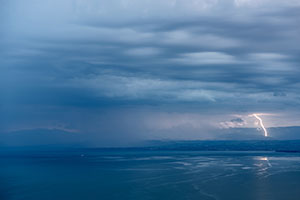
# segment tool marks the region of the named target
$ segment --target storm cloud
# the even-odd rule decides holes
[[[224,1],[212,0],[170,0],[160,1],[116,0],[112,1],[92,0],[52,0],[46,1],[30,0],[26,1],[13,0],[2,3],[0,7],[0,60],[1,68],[0,79],[1,103],[0,132],[8,132],[32,129],[62,130],[71,133],[76,132],[82,134],[81,139],[101,144],[118,144],[122,141],[157,139],[216,139],[224,127],[219,125],[230,123],[248,127],[255,127],[254,121],[245,120],[250,113],[267,113],[265,122],[268,127],[299,126],[300,86],[299,54],[300,50],[300,1],[296,0],[281,1],[277,0],[228,0]]]

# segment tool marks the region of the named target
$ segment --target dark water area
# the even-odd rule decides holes
[[[158,151],[101,151],[77,150],[75,151],[23,151],[0,151],[0,200],[21,200],[85,199],[118,200],[122,199],[139,200],[165,199],[230,200],[300,200],[300,153],[260,152],[236,152]]]

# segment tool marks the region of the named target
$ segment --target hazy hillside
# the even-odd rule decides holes
[[[254,128],[240,128],[222,129],[214,140],[218,140],[221,142],[209,141],[197,141],[199,140],[172,142],[170,143],[172,148],[178,146],[181,148],[193,149],[194,148],[203,150],[210,149],[257,149],[273,149],[273,146],[280,145],[281,148],[285,145],[290,145],[290,143],[282,142],[284,143],[277,143],[272,140],[300,140],[300,127],[280,127],[276,128],[269,128],[268,131],[270,136],[266,138],[263,136],[261,131]],[[77,147],[104,147],[100,145],[96,145],[97,141],[93,141],[93,146],[90,141],[82,136],[85,134],[71,132],[55,129],[36,129],[32,130],[24,130],[0,134],[0,146],[16,146],[20,147],[25,146],[47,146],[54,147],[58,146]],[[165,147],[169,142],[163,141],[147,142],[145,143],[141,141],[131,146],[148,146],[155,145],[153,146],[161,145]],[[233,147],[230,145],[236,145],[239,147]],[[239,142],[233,142],[235,141],[241,141]],[[261,141],[258,143],[255,141]],[[267,144],[268,148],[265,148]]]

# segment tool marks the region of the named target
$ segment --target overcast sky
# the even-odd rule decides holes
[[[239,127],[260,127],[251,113],[260,113],[266,127],[293,126],[300,126],[300,0],[110,0],[10,0],[1,2],[0,9],[0,131],[5,132],[40,129],[59,130],[74,134],[81,134],[82,138],[97,144],[118,144],[124,141],[133,141],[157,139],[217,139],[224,129]]]

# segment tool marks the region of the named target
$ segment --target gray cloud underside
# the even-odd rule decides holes
[[[229,0],[225,1],[207,0],[176,1],[172,0],[160,1],[128,1],[124,0],[108,1],[85,0],[43,1],[31,0],[26,2],[14,0],[1,4],[1,37],[0,41],[1,83],[0,89],[4,94],[1,98],[3,110],[7,111],[22,107],[27,112],[31,105],[38,105],[45,108],[54,107],[64,108],[73,107],[77,109],[86,108],[116,107],[124,105],[137,106],[153,105],[163,107],[167,104],[174,109],[186,111],[194,106],[201,110],[216,110],[224,112],[248,112],[260,110],[274,111],[283,107],[294,109],[299,108],[300,98],[299,92],[300,86],[299,56],[300,50],[300,3],[296,0],[279,1],[259,0]]]

